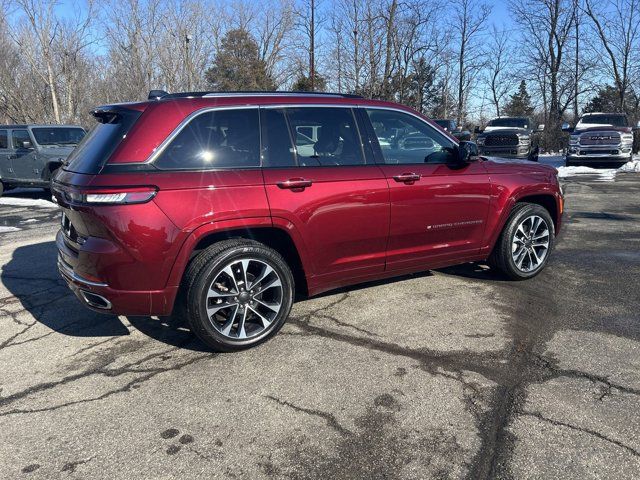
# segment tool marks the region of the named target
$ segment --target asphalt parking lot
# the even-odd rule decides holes
[[[503,281],[481,265],[465,265],[341,291],[295,304],[291,319],[278,336],[261,347],[237,354],[211,354],[179,324],[165,319],[104,316],[81,307],[57,274],[54,235],[59,223],[57,210],[47,205],[46,195],[35,192],[7,193],[0,201],[0,281],[0,478],[475,478],[639,478],[640,452],[640,175],[619,173],[612,182],[585,175],[566,180],[567,208],[564,230],[548,268],[532,281],[514,283]]]

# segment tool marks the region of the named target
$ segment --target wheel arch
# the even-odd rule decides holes
[[[265,219],[264,223],[248,225],[228,224],[224,226],[217,226],[213,224],[203,226],[191,233],[184,243],[178,259],[175,263],[169,278],[169,285],[179,286],[189,263],[196,257],[199,252],[220,241],[236,238],[244,238],[254,240],[274,249],[283,256],[293,273],[296,287],[296,295],[300,297],[306,297],[309,293],[307,278],[308,270],[305,266],[305,256],[300,247],[289,231],[272,224],[270,220]]]
[[[526,195],[516,199],[511,208],[519,203],[528,203],[537,204],[545,208],[549,213],[553,221],[555,229],[558,230],[558,222],[559,216],[556,199],[554,195],[550,193],[546,193],[542,194]]]
[[[548,211],[554,224],[554,228],[557,234],[561,225],[561,213],[559,210],[557,194],[551,190],[525,190],[512,195],[506,203],[500,215],[500,219],[495,228],[492,232],[486,245],[482,250],[488,254],[493,251],[498,240],[514,207],[518,204],[525,203],[530,203],[540,205]]]
[[[50,181],[52,176],[53,172],[62,166],[63,162],[57,159],[55,160],[46,160],[44,167],[41,172],[42,179],[45,181]]]

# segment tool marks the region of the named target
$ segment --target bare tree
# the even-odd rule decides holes
[[[545,77],[540,81],[544,90],[546,115],[545,128],[545,138],[548,148],[560,149],[562,140],[558,134],[565,110],[571,103],[575,94],[575,80],[568,50],[576,16],[577,0],[531,0],[527,2],[511,0],[510,5],[515,18],[522,28],[523,33],[531,41],[529,55],[531,62]]]
[[[511,55],[512,50],[512,46],[509,41],[508,31],[504,30],[500,31],[494,26],[492,31],[491,42],[489,49],[491,53],[488,58],[487,69],[488,69],[489,85],[492,97],[492,101],[497,116],[501,116],[501,107],[503,100],[514,85],[509,80],[513,75]]]
[[[481,44],[475,41],[479,34],[486,28],[487,20],[491,12],[491,7],[485,3],[478,3],[473,0],[454,0],[452,4],[455,12],[453,16],[452,30],[456,33],[455,40],[457,47],[456,52],[458,72],[457,93],[457,122],[462,125],[466,115],[465,110],[468,93],[475,77],[485,64],[486,60]]]
[[[620,111],[624,111],[627,93],[632,79],[640,73],[639,66],[638,52],[640,48],[639,38],[640,30],[640,0],[611,0],[594,5],[593,0],[585,0],[584,11],[592,22],[595,32],[603,47],[608,61],[607,72],[613,80],[618,93]]]
[[[23,31],[14,38],[21,50],[26,53],[26,57],[32,67],[39,75],[48,88],[55,122],[60,123],[61,119],[54,65],[53,45],[56,39],[60,26],[54,12],[54,8],[57,2],[53,0],[40,1],[36,0],[15,0],[20,11],[26,18]],[[39,68],[41,63],[43,68]]]

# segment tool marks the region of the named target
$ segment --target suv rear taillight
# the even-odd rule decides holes
[[[148,187],[116,188],[109,188],[73,190],[62,189],[58,190],[59,194],[69,203],[75,205],[111,205],[134,204],[139,204],[148,202],[157,194],[157,187],[146,186]]]

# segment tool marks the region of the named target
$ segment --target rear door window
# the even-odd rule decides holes
[[[299,108],[287,108],[286,111],[297,153],[298,162],[299,166],[324,166],[361,165],[365,164],[360,138],[352,110],[348,108],[316,107],[301,107]]]
[[[143,112],[121,108],[116,108],[111,113],[103,112],[96,115],[98,122],[94,128],[83,138],[67,159],[64,169],[77,173],[90,174],[97,174],[110,157]]]
[[[0,130],[0,149],[7,149],[9,148],[8,143],[8,131],[6,130]]]
[[[160,169],[173,170],[193,170],[225,168],[248,168],[260,166],[260,143],[259,112],[257,108],[243,109],[215,110],[197,115],[178,133],[162,151],[154,162],[155,166]]]

